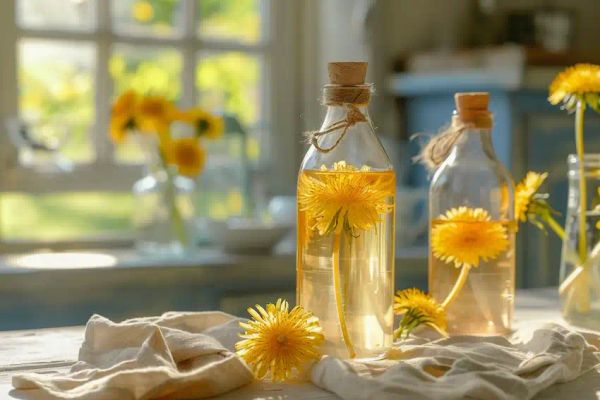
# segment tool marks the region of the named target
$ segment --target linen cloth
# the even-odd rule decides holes
[[[335,393],[344,400],[389,399],[487,399],[516,400],[530,399],[544,389],[554,384],[573,380],[593,368],[600,368],[599,336],[592,334],[585,335],[557,324],[550,324],[533,329],[529,332],[517,331],[511,338],[462,336],[432,340],[421,338],[412,338],[395,347],[389,352],[386,360],[365,362],[347,360],[325,357],[312,369],[311,379],[315,385]]]
[[[221,312],[170,312],[158,317],[136,318],[117,323],[98,315],[92,316],[86,326],[85,337],[79,353],[79,360],[67,375],[47,375],[30,373],[13,376],[13,386],[28,398],[84,400],[173,399],[205,398],[227,392],[251,382],[253,378],[245,363],[232,352],[234,344],[239,338],[239,319]]]

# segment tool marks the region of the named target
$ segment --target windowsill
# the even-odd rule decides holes
[[[98,313],[116,320],[145,315],[158,315],[169,310],[210,310],[219,309],[235,315],[246,315],[246,306],[274,301],[279,297],[294,301],[296,281],[295,253],[289,252],[271,254],[233,255],[208,246],[185,258],[158,259],[138,256],[132,249],[82,250],[52,254],[67,255],[67,261],[73,264],[70,268],[60,267],[60,258],[37,268],[15,265],[18,258],[36,256],[35,252],[0,256],[0,330],[41,328],[84,324],[91,314]],[[414,286],[425,288],[427,264],[424,248],[397,252],[395,284],[398,289]],[[87,253],[102,266],[78,265],[76,253]]]
[[[192,267],[213,268],[235,268],[247,266],[248,264],[261,265],[267,270],[273,267],[281,268],[288,266],[295,271],[295,253],[289,250],[246,254],[233,254],[227,253],[215,247],[201,247],[192,254],[182,257],[171,257],[159,258],[139,255],[131,248],[115,249],[94,249],[59,252],[43,251],[38,251],[16,254],[8,254],[0,257],[0,275],[13,274],[67,271],[94,271],[124,269],[188,268]],[[425,272],[421,268],[427,259],[426,247],[413,247],[396,250],[396,266],[403,273],[414,273]],[[73,256],[64,261],[66,265],[60,265],[60,260],[54,259],[44,265],[44,255],[62,255]],[[73,263],[73,257],[81,260],[81,264]]]

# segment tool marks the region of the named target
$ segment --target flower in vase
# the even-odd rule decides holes
[[[434,329],[443,335],[446,335],[447,322],[444,308],[429,295],[416,288],[411,288],[396,292],[394,299],[394,303],[393,307],[395,314],[403,316],[399,327],[393,334],[398,338],[407,337],[411,331],[421,325],[426,325]]]
[[[494,259],[500,255],[509,245],[506,227],[502,223],[492,220],[488,212],[481,208],[470,208],[462,206],[448,210],[445,214],[440,215],[433,225],[431,232],[431,245],[434,256],[443,261],[454,264],[457,268],[463,266],[478,267],[480,262]]]
[[[135,91],[129,90],[119,96],[112,105],[110,122],[109,125],[109,132],[112,140],[117,143],[123,141],[129,131],[137,128],[137,121],[136,117],[137,107],[139,101],[139,97]]]
[[[168,163],[177,166],[179,174],[191,177],[197,176],[201,172],[204,167],[206,158],[206,152],[199,142],[197,138],[193,137],[185,137],[172,139],[168,145],[167,144],[166,157]]]
[[[533,197],[547,177],[548,173],[540,173],[529,171],[523,181],[516,186],[515,193],[515,219],[524,222],[527,220],[528,209]]]
[[[218,139],[223,133],[224,127],[223,118],[207,112],[200,108],[195,107],[179,113],[177,118],[192,125],[194,128],[196,136],[201,137],[206,137],[210,139]]]
[[[393,206],[389,200],[395,189],[393,175],[371,175],[365,167],[359,170],[355,167],[344,162],[335,163],[333,170],[321,169],[317,175],[301,174],[299,180],[298,201],[300,210],[305,211],[310,222],[310,229],[317,230],[321,236],[334,232],[339,233],[343,230],[355,236],[359,230],[368,230],[381,220],[381,215],[393,211]]]
[[[600,91],[600,66],[591,64],[577,64],[566,69],[557,76],[550,85],[548,100],[554,105],[562,103],[566,109],[573,110],[579,100],[587,104],[595,110],[600,112],[600,97],[598,94]]]
[[[240,326],[246,331],[239,336],[243,339],[235,345],[238,355],[245,360],[252,369],[256,377],[260,380],[269,373],[272,380],[277,381],[284,381],[291,378],[294,370],[300,370],[309,362],[317,359],[321,356],[320,347],[324,339],[318,318],[300,306],[296,306],[290,311],[287,301],[278,298],[276,304],[267,304],[266,309],[257,304],[255,309],[247,308],[253,319],[247,322],[241,322]]]
[[[175,108],[173,104],[162,96],[145,96],[140,99],[137,109],[137,113],[140,130],[147,132],[160,132],[165,130],[173,119],[175,112]]]

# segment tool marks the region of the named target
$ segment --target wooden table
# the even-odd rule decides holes
[[[54,372],[66,371],[76,359],[79,347],[82,341],[84,327],[74,327],[0,332],[0,399],[22,398],[12,393],[11,378],[14,374],[24,372]],[[220,400],[311,399],[315,400],[338,399],[338,397],[311,384],[275,384],[259,382],[219,397]],[[558,310],[558,302],[555,288],[520,291],[517,295],[517,303],[515,321],[516,327],[541,321],[560,322],[561,320]],[[538,395],[535,399],[571,399],[577,397],[577,400],[600,399],[600,370],[588,372],[576,381],[551,387]]]

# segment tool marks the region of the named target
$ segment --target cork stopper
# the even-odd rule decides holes
[[[323,95],[323,103],[327,105],[338,104],[348,104],[363,105],[368,104],[371,96],[372,85],[365,84],[368,62],[330,62],[328,65],[328,72],[330,83],[325,85]]]
[[[457,114],[455,116],[456,119],[463,123],[472,125],[478,128],[490,128],[492,125],[492,114],[488,111],[490,96],[489,92],[464,92],[455,94],[455,101]]]
[[[328,73],[331,85],[332,84],[347,86],[362,85],[365,83],[366,74],[368,63],[366,62],[330,62],[328,65]]]

